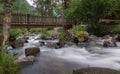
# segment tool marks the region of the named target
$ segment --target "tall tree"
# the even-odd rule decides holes
[[[52,0],[34,0],[35,5],[36,3],[37,9],[40,13],[41,16],[53,16],[53,9],[52,4]]]
[[[9,37],[10,26],[12,18],[12,14],[11,16],[12,12],[12,0],[4,0],[4,15],[2,28],[3,30],[3,39],[2,46],[2,50],[7,50],[8,43]]]

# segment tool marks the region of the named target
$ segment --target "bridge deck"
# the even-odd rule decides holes
[[[65,26],[72,25],[73,24],[73,20],[72,19],[64,18],[50,17],[43,17],[34,15],[26,14],[12,14],[12,20],[11,27],[16,28],[24,28],[29,27],[29,28],[44,27],[50,27],[61,26]],[[3,14],[0,13],[0,26],[2,26],[3,20]]]

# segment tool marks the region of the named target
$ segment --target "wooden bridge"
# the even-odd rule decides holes
[[[65,27],[70,26],[73,24],[73,20],[72,19],[57,17],[42,17],[37,15],[23,14],[19,14],[17,13],[15,14],[16,13],[12,14],[12,20],[11,27],[14,28],[32,28],[47,27],[57,27],[61,26]],[[4,14],[0,13],[0,26],[2,26],[3,20],[3,15]]]

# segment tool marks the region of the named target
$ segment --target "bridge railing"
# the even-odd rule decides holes
[[[73,23],[72,19],[61,18],[59,17],[60,18],[54,17],[43,17],[35,15],[26,14],[22,14],[18,13],[20,14],[16,13],[13,13],[12,16],[12,21],[11,25],[19,25],[17,26],[22,25],[54,25],[52,26],[57,25],[55,26],[60,25],[72,25]],[[0,13],[0,24],[4,23],[3,22],[3,15],[4,14]]]

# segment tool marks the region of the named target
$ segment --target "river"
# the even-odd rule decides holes
[[[91,67],[101,67],[115,69],[119,70],[120,68],[120,43],[116,43],[118,44],[118,47],[105,48],[101,47],[96,47],[95,46],[96,50],[90,50],[92,51],[96,51],[93,53],[88,51],[87,48],[83,47],[82,48],[75,45],[71,46],[66,46],[62,48],[58,49],[49,48],[45,46],[40,47],[41,53],[36,57],[38,60],[35,64],[27,66],[23,68],[22,67],[21,74],[72,74],[72,70],[80,68]],[[24,53],[24,49],[28,47],[35,46],[39,46],[39,40],[36,39],[40,36],[30,36],[28,41],[29,42],[24,44],[24,47],[19,48],[12,50],[8,50],[11,52],[19,52],[18,56],[21,58],[25,56]],[[48,41],[43,41],[46,42],[55,42],[59,40],[50,40]]]

